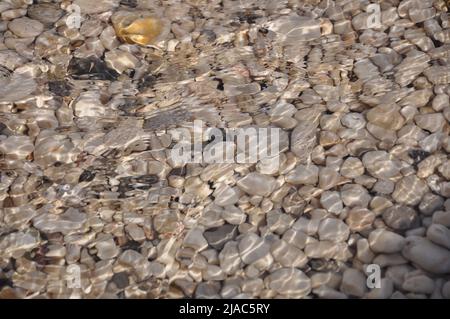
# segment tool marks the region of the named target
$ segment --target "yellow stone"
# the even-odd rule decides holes
[[[152,44],[161,33],[162,29],[162,21],[153,17],[146,17],[136,13],[123,13],[112,19],[116,34],[121,41],[131,44],[147,45]]]

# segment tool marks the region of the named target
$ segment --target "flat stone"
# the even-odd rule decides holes
[[[34,248],[38,246],[39,244],[38,238],[28,233],[19,232],[15,232],[7,235],[1,238],[0,243],[0,257],[3,258],[8,259],[11,257],[18,258],[22,256],[25,252],[30,251]]]
[[[209,245],[215,249],[221,250],[226,242],[233,240],[237,233],[237,226],[226,224],[222,226],[214,229],[210,229],[204,232],[203,234]]]
[[[326,191],[321,194],[320,202],[323,208],[324,208],[329,212],[336,215],[340,214],[343,209],[343,203],[341,199],[340,193],[336,191]]]
[[[414,175],[410,175],[403,178],[396,184],[395,189],[391,197],[399,203],[412,206],[419,204],[423,196],[428,191],[428,187],[425,181],[419,178]]]
[[[450,251],[440,246],[433,243],[427,239],[418,237],[411,237],[406,240],[406,244],[402,251],[404,257],[425,270],[434,274],[443,274],[450,273]]]
[[[305,163],[310,156],[315,145],[316,145],[317,141],[316,135],[317,125],[313,123],[302,121],[295,128],[292,132],[291,137],[291,150],[299,159],[299,163]]]
[[[349,211],[347,216],[345,220],[350,229],[354,231],[362,231],[362,230],[370,228],[375,219],[376,216],[374,212],[365,208],[360,208],[356,207]]]
[[[385,223],[390,227],[396,230],[405,230],[413,228],[419,226],[419,218],[417,213],[415,210],[408,206],[396,204],[396,205],[386,208],[383,213],[382,217]]]
[[[336,243],[328,241],[318,241],[306,245],[305,249],[304,250],[305,254],[308,258],[323,259],[331,259],[336,255],[337,251],[337,247]]]
[[[271,247],[271,253],[274,258],[276,262],[280,263],[284,267],[290,267],[301,268],[305,266],[308,260],[304,253],[300,249],[295,246],[290,244],[283,240],[276,241]]]
[[[374,288],[369,292],[365,295],[369,299],[387,299],[391,297],[394,291],[394,285],[392,280],[388,278],[382,278],[380,281],[380,287],[378,288]]]
[[[436,244],[437,244],[448,249],[450,249],[450,229],[444,226],[445,225],[436,224],[432,224],[428,229],[426,235],[427,238]]]
[[[413,275],[415,276],[407,277],[405,280],[402,285],[402,288],[407,291],[415,293],[419,293],[430,294],[434,291],[435,284],[433,280],[427,276],[425,275]]]
[[[326,218],[320,221],[320,225],[318,230],[318,234],[321,241],[325,241],[340,242],[344,241],[348,238],[350,231],[348,226],[342,221],[338,219],[334,218]]]
[[[239,208],[233,205],[229,205],[229,206],[224,207],[224,209],[222,212],[222,218],[228,223],[234,225],[239,225],[245,222],[247,218],[247,215]]]
[[[185,239],[184,237],[183,245],[186,247],[192,248],[196,251],[200,251],[205,249],[208,247],[208,243],[206,239],[204,238],[203,234],[203,230],[199,228],[192,228],[186,235]]]
[[[27,17],[20,17],[22,18],[15,19],[8,24],[8,28],[16,35],[20,37],[25,38],[35,37],[42,33],[45,26],[40,22],[36,20],[31,19]]]
[[[240,189],[248,194],[252,195],[267,196],[271,194],[274,189],[276,180],[273,177],[253,172],[248,174],[237,182],[237,185]]]
[[[395,253],[401,251],[405,245],[406,241],[402,236],[384,229],[376,229],[370,233],[369,238],[368,237],[370,247],[374,252],[383,253]]]
[[[341,189],[341,198],[345,206],[352,207],[367,207],[371,199],[371,197],[368,192],[367,189],[360,185],[356,184],[345,184]]]
[[[296,185],[300,184],[307,185],[316,185],[318,181],[319,169],[316,165],[299,165],[285,177],[287,183]]]
[[[74,0],[73,2],[74,4],[79,6],[81,10],[81,13],[88,14],[95,14],[104,12],[109,11],[119,6],[120,0],[99,0],[95,2],[95,5],[92,5],[92,1],[88,0]]]
[[[306,296],[310,293],[311,289],[311,280],[301,271],[295,268],[282,268],[277,270],[272,273],[265,279],[266,285],[269,289],[271,289],[284,296],[295,298],[302,298]]]
[[[225,206],[232,205],[238,202],[239,198],[239,193],[236,189],[224,184],[222,184],[214,191],[213,195],[215,198],[214,203],[217,205],[221,206]]]
[[[271,244],[266,240],[253,233],[251,233],[246,235],[240,240],[239,245],[239,250],[242,261],[247,264],[251,264],[256,261],[265,257],[270,251]]]
[[[134,271],[140,280],[144,280],[150,277],[151,273],[150,264],[144,256],[138,252],[130,249],[125,251],[119,256],[118,261],[122,265],[131,267]]]
[[[219,254],[219,259],[220,265],[223,271],[227,274],[231,274],[237,271],[240,267],[242,262],[239,251],[238,247],[238,243],[233,241],[225,243],[224,247]]]
[[[366,280],[366,276],[362,272],[358,270],[353,268],[348,268],[350,269],[345,270],[343,274],[342,282],[340,288],[341,291],[347,295],[362,298],[367,290]]]

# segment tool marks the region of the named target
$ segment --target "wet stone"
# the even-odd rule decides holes
[[[224,225],[215,229],[210,229],[206,231],[205,230],[204,236],[208,242],[209,245],[215,249],[221,250],[225,243],[231,240],[233,240],[237,233],[237,227],[233,225],[227,224]]]
[[[75,79],[105,80],[115,80],[119,74],[117,72],[109,68],[104,61],[101,60],[94,57],[90,57],[88,58],[72,58],[69,65],[68,70],[69,74]]]
[[[114,282],[117,287],[117,288],[122,289],[126,288],[129,284],[129,280],[128,276],[130,276],[125,272],[122,272],[114,274],[111,280],[113,282]]]

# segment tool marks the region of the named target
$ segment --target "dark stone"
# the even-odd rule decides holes
[[[311,259],[308,263],[312,270],[321,271],[326,269],[327,265],[326,261],[325,261],[321,259]]]
[[[96,174],[88,170],[84,170],[86,171],[83,171],[79,178],[79,182],[84,182],[84,181],[88,182],[92,181],[95,177]]]
[[[414,161],[415,166],[431,154],[430,153],[420,149],[413,149],[408,152],[408,154]]]
[[[122,289],[126,288],[129,284],[129,280],[128,275],[126,272],[122,272],[114,274],[111,280],[113,282],[114,282],[117,287],[117,288]]]
[[[217,250],[221,250],[225,244],[227,242],[234,239],[237,234],[237,226],[226,224],[224,225],[213,229],[208,230],[204,232],[204,236],[210,246]]]
[[[120,3],[122,5],[134,8],[138,5],[138,1],[136,0],[121,0]]]
[[[146,175],[140,176],[136,178],[136,182],[142,184],[151,185],[159,181],[159,179],[157,175],[149,174],[150,175]]]
[[[119,183],[118,190],[120,194],[121,192],[120,198],[124,198],[125,197],[124,193],[130,191],[137,189],[144,190],[149,189],[151,186],[159,181],[159,179],[157,175],[149,174],[151,175],[144,175],[137,177],[124,177],[119,179]]]
[[[241,23],[247,22],[249,24],[254,24],[258,18],[260,18],[262,17],[251,12],[247,11],[248,12],[240,12],[237,14],[238,18]]]
[[[222,80],[223,79],[218,78],[214,78],[213,80],[218,82],[217,89],[221,91],[224,91],[224,84]]]
[[[12,281],[10,279],[4,278],[0,278],[0,290],[4,287],[9,286],[7,287],[12,287]]]
[[[130,240],[125,243],[125,244],[121,246],[122,251],[129,250],[133,250],[139,252],[140,252],[140,248],[141,244],[140,243],[133,240]]]
[[[68,69],[68,73],[75,79],[86,80],[88,79],[93,80],[116,80],[119,75],[115,70],[108,68],[106,64],[103,60],[93,57],[86,58],[74,58],[70,61]]]
[[[70,96],[70,94],[72,90],[72,86],[66,81],[52,81],[48,82],[49,91],[57,96],[62,96],[62,97],[66,96]]]
[[[7,68],[3,66],[0,66],[0,79],[5,79],[10,78],[12,74],[11,70],[10,70]]]
[[[168,176],[180,176],[182,177],[186,175],[186,167],[185,166],[181,167],[174,168],[169,172]]]
[[[145,90],[151,87],[155,84],[156,80],[156,77],[150,74],[147,74],[140,80],[138,86],[138,90],[141,91]]]

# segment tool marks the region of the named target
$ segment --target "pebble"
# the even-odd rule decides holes
[[[312,237],[308,236],[306,233],[292,229],[288,229],[283,235],[282,239],[288,243],[291,244],[300,249],[304,249],[307,244],[317,241],[317,240]]]
[[[363,165],[372,176],[376,178],[383,179],[389,179],[394,177],[399,176],[400,170],[400,166],[398,162],[391,159],[388,153],[384,151],[372,151],[364,154],[362,158]]]
[[[118,261],[122,265],[131,267],[138,277],[140,281],[147,279],[151,276],[151,271],[150,264],[145,257],[138,252],[128,249],[130,250],[126,250],[119,256]]]
[[[204,232],[203,234],[209,245],[215,249],[221,250],[225,244],[227,242],[234,239],[237,233],[237,227],[229,224],[224,225],[219,227],[215,229],[210,229]]]
[[[281,264],[281,266],[289,268],[290,267],[301,268],[305,266],[308,260],[304,253],[300,249],[295,246],[290,244],[283,240],[276,241],[271,247],[271,253],[275,260],[277,262]]]
[[[376,229],[370,233],[368,240],[371,250],[378,253],[395,253],[401,251],[406,244],[406,240],[402,236],[384,229]]]
[[[340,174],[345,177],[350,178],[354,178],[363,175],[365,170],[363,164],[360,159],[353,157],[348,157],[342,164],[340,170]]]
[[[214,203],[217,205],[225,207],[231,205],[233,205],[238,202],[239,198],[239,193],[237,189],[224,184],[223,184],[218,187],[217,187],[212,195],[215,197]]]
[[[239,250],[240,256],[243,262],[247,264],[251,264],[263,258],[269,254],[271,245],[269,241],[253,233],[251,233],[246,235],[240,240],[239,245]]]
[[[298,165],[295,169],[288,174],[285,179],[288,183],[296,185],[300,184],[305,185],[316,185],[318,181],[319,172],[319,168],[315,165]]]
[[[362,231],[370,228],[372,225],[376,217],[375,213],[370,210],[363,208],[358,208],[358,207],[350,210],[347,215],[345,221],[349,228],[353,231],[361,232]]]
[[[309,219],[302,217],[301,217],[293,224],[292,229],[296,231],[300,231],[308,235],[314,235],[317,233],[320,223],[320,219]]]
[[[366,281],[366,277],[362,272],[358,270],[353,268],[346,269],[343,274],[342,281],[340,287],[340,291],[347,295],[362,298],[367,290]]]
[[[115,244],[113,239],[108,239],[110,240],[106,240],[98,242],[95,246],[97,250],[97,255],[100,259],[105,260],[112,259],[117,256],[120,252],[118,248]]]
[[[199,228],[194,228],[187,232],[185,239],[184,237],[183,245],[186,247],[192,248],[196,251],[200,251],[205,249],[208,247],[208,243],[203,234],[203,230]]]
[[[443,285],[442,290],[442,296],[447,299],[450,299],[450,281],[448,281]]]
[[[242,262],[241,260],[237,242],[229,241],[224,246],[224,247],[219,254],[219,258],[221,269],[227,274],[233,274],[239,269]]]
[[[224,220],[230,224],[235,225],[239,225],[245,222],[248,216],[237,207],[233,205],[229,205],[231,206],[226,206],[222,212],[222,215],[221,215]]]
[[[350,207],[367,207],[371,199],[371,197],[366,189],[360,185],[356,184],[345,184],[341,189],[341,197],[343,202],[345,206]]]
[[[437,224],[433,224],[428,227],[427,231],[426,236],[429,240],[439,245],[448,249],[450,249],[450,229],[444,226],[444,225]]]
[[[419,204],[422,198],[428,190],[428,186],[427,186],[426,182],[420,179],[414,175],[410,175],[403,178],[398,182],[396,184],[395,189],[392,195],[393,199],[399,203],[412,206]]]
[[[298,157],[300,163],[305,163],[311,154],[313,149],[316,144],[316,131],[317,127],[314,123],[306,122],[302,121],[295,127],[291,134],[290,147],[291,151]]]
[[[285,297],[294,298],[301,298],[306,296],[310,293],[311,289],[311,280],[301,271],[295,268],[280,268],[272,273],[266,277],[265,282],[267,287],[275,291]]]
[[[31,19],[38,20],[42,23],[46,24],[50,24],[54,23],[60,19],[63,15],[63,10],[60,9],[59,6],[48,3],[43,3],[39,4],[33,5],[28,8],[28,15]]]
[[[406,244],[402,251],[404,257],[425,270],[434,274],[444,274],[450,272],[450,251],[438,245],[434,244],[427,239],[418,237],[407,238]]]
[[[105,61],[107,66],[115,71],[120,74],[124,73],[127,69],[134,69],[140,66],[139,60],[133,55],[131,53],[116,49],[117,50],[112,50],[105,53]]]
[[[44,29],[44,25],[40,22],[26,17],[20,17],[22,18],[15,19],[8,23],[8,27],[14,34],[22,38],[35,37],[42,33]]]
[[[415,293],[431,294],[434,290],[435,284],[433,280],[427,276],[425,275],[419,275],[409,276],[407,275],[402,285],[403,290]]]
[[[329,212],[336,215],[339,215],[343,209],[343,203],[341,199],[340,193],[336,191],[326,191],[321,194],[320,202],[323,208],[324,208]]]
[[[356,244],[357,250],[356,257],[361,261],[368,264],[371,263],[375,256],[374,252],[370,249],[370,246],[368,240],[364,238],[362,238],[357,241],[357,246]]]
[[[450,211],[438,211],[434,213],[432,217],[432,222],[434,223],[443,225],[447,227],[450,227]]]
[[[350,233],[350,230],[346,223],[338,219],[334,218],[326,218],[320,221],[320,225],[318,230],[318,234],[321,241],[325,241],[340,242],[345,241],[348,237]]]
[[[412,208],[404,205],[397,204],[392,206],[385,209],[382,215],[384,222],[390,227],[396,230],[407,230],[419,226],[419,217],[416,211]]]
[[[244,177],[237,182],[237,186],[243,191],[251,195],[268,196],[274,190],[276,181],[273,177],[257,173],[250,173]]]
[[[18,258],[22,256],[26,252],[31,250],[39,245],[38,238],[30,234],[22,232],[16,232],[7,235],[0,239],[0,256],[3,258]]]
[[[414,118],[415,122],[419,127],[423,129],[431,132],[434,133],[441,130],[445,122],[445,120],[442,114],[440,113],[431,113],[427,114],[420,114],[415,116]]]
[[[394,291],[394,285],[392,280],[388,278],[382,278],[380,281],[380,288],[376,288],[370,289],[372,290],[365,295],[369,299],[389,299],[392,295]]]
[[[74,0],[73,3],[74,4],[79,6],[81,10],[81,13],[86,14],[96,14],[108,11],[115,8],[119,6],[120,0],[102,0],[96,1],[95,6],[93,6],[91,1],[87,0]]]
[[[328,241],[317,241],[319,242],[314,242],[306,245],[304,250],[305,254],[308,258],[323,259],[331,259],[336,255],[337,251],[337,247],[336,243]]]

